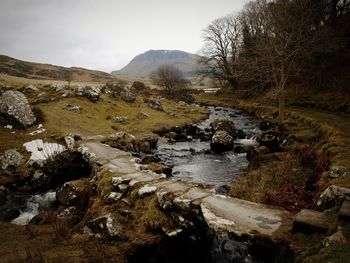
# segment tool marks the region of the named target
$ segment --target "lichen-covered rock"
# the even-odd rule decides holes
[[[278,135],[275,134],[270,132],[266,132],[262,134],[257,140],[261,146],[266,146],[271,152],[275,152],[280,150],[280,148],[281,140]]]
[[[99,100],[101,93],[100,89],[91,87],[87,87],[86,90],[86,95],[89,100],[93,102],[95,102]]]
[[[121,225],[115,217],[110,213],[107,214],[91,220],[87,223],[87,226],[91,229],[93,233],[102,235],[113,238],[122,238],[122,227]]]
[[[25,93],[29,93],[38,92],[39,90],[37,87],[32,84],[29,85],[25,87],[24,86],[23,92]]]
[[[317,206],[321,209],[326,209],[341,203],[344,199],[349,198],[350,198],[350,189],[348,188],[338,186],[334,185],[332,185],[328,187],[328,188],[324,190],[320,196],[317,201]]]
[[[157,187],[155,186],[149,185],[147,184],[145,185],[138,190],[138,196],[141,197],[154,193],[157,189]]]
[[[211,150],[218,153],[232,150],[233,148],[233,137],[227,132],[223,130],[216,131],[212,138],[210,145],[211,146]]]
[[[69,111],[77,113],[80,113],[81,111],[81,107],[77,105],[68,104],[67,106],[66,104],[66,109]]]
[[[161,110],[159,111],[163,110],[160,100],[156,99],[150,99],[148,102],[148,106],[153,109],[157,110]]]
[[[123,101],[124,100],[125,102],[132,103],[136,101],[136,95],[135,95],[127,89],[124,89],[124,91],[122,91],[120,95]]]
[[[226,119],[215,119],[211,124],[212,128],[214,133],[218,131],[226,131],[229,135],[233,136],[234,135],[236,130],[235,127],[234,123],[230,120]]]
[[[78,203],[80,199],[80,193],[77,184],[78,181],[72,181],[64,184],[61,188],[57,190],[56,194],[56,198],[60,204],[64,205],[65,206],[72,206],[78,204]]]
[[[13,118],[25,127],[31,126],[31,125],[35,123],[36,119],[29,104],[27,99],[24,94],[18,91],[13,91],[12,90],[5,92],[0,98],[0,112],[5,114]]]
[[[47,103],[51,101],[51,97],[45,92],[40,92],[37,96],[37,100],[36,98],[35,103]]]
[[[67,85],[63,83],[52,83],[48,86],[50,86],[50,88],[56,91],[60,91],[67,88]]]
[[[329,173],[329,177],[333,178],[344,177],[348,176],[350,175],[350,171],[343,166],[332,166],[330,169]]]
[[[23,155],[13,149],[9,150],[8,150],[0,157],[1,167],[4,171],[8,173],[12,173],[18,167],[22,164],[24,163]]]
[[[77,96],[86,96],[87,94],[87,92],[86,87],[81,86],[77,86],[79,87],[76,87],[74,91]]]

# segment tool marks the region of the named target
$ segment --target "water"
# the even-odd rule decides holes
[[[244,173],[248,165],[245,153],[236,153],[232,151],[219,154],[207,153],[210,149],[210,142],[199,141],[201,139],[196,139],[186,142],[178,142],[174,144],[164,143],[160,143],[157,150],[155,152],[160,158],[163,163],[174,166],[172,174],[174,178],[198,183],[202,183],[214,186],[217,189],[230,185],[235,179]],[[251,146],[256,147],[258,144],[255,139],[261,132],[256,121],[246,113],[239,110],[226,107],[213,107],[209,106],[210,113],[209,118],[197,125],[202,130],[209,132],[210,124],[216,119],[222,118],[232,120],[238,130],[242,131],[241,135],[244,134],[244,138],[239,138],[235,140],[235,146],[243,146],[241,147]]]
[[[42,211],[43,211],[47,210],[50,206],[56,199],[56,191],[48,191],[48,192],[31,196],[26,200],[26,202],[25,206],[21,209],[20,210],[20,215],[11,221],[11,223],[19,225],[25,225],[29,223],[31,219],[37,215]]]
[[[14,224],[21,225],[25,225],[29,223],[31,219],[40,213],[46,210],[55,202],[56,198],[56,190],[51,190],[49,191],[32,195],[31,194],[15,193],[10,193],[7,197],[7,202],[0,207],[0,220],[9,221]]]

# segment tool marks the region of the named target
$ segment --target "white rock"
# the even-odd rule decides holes
[[[138,196],[142,197],[146,195],[154,193],[157,189],[157,187],[155,186],[151,186],[147,184],[146,185],[140,188],[138,192]]]

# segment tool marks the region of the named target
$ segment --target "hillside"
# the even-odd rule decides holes
[[[165,64],[169,64],[177,67],[183,72],[185,76],[191,76],[195,74],[196,68],[197,60],[199,56],[194,54],[182,51],[176,50],[150,50],[146,52],[138,55],[132,59],[130,63],[120,70],[115,71],[111,72],[112,75],[117,76],[133,76],[142,77],[149,76],[151,72],[155,70],[159,66]]]
[[[67,79],[67,73],[71,71],[72,73],[72,81],[93,82],[103,82],[109,80],[113,78],[113,76],[105,72],[100,71],[90,70],[82,68],[73,67],[69,68],[47,64],[36,63],[19,60],[8,56],[0,55],[0,72],[12,76],[21,77],[35,79],[44,79],[63,80]]]

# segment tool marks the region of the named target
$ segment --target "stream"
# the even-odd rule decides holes
[[[228,119],[233,121],[237,130],[239,130],[239,137],[234,141],[235,151],[231,151],[219,154],[210,153],[210,141],[205,141],[198,139],[194,139],[184,142],[177,142],[173,144],[167,143],[159,143],[158,148],[154,153],[159,157],[164,164],[173,166],[172,175],[174,179],[179,179],[214,186],[218,193],[223,194],[227,194],[228,186],[238,177],[244,174],[248,165],[246,157],[246,153],[238,153],[243,148],[249,146],[257,147],[256,137],[261,133],[258,123],[248,114],[240,110],[227,107],[221,107],[205,106],[210,110],[209,118],[197,125],[200,130],[205,131],[210,137],[211,129],[210,124],[216,119]]]

